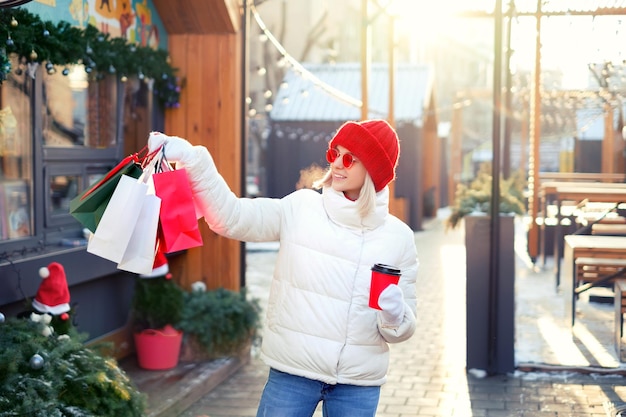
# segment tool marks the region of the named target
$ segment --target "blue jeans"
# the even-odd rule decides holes
[[[264,388],[257,413],[257,417],[312,417],[319,402],[323,402],[322,409],[324,417],[375,417],[380,394],[380,386],[361,386],[341,384],[333,385],[309,379],[270,369],[269,376]]]

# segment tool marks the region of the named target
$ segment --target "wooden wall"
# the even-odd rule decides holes
[[[218,169],[236,195],[241,195],[242,171],[242,122],[243,118],[241,107],[243,80],[242,73],[243,47],[241,26],[242,12],[240,0],[186,0],[182,2],[173,2],[169,0],[152,0],[168,32],[168,47],[172,65],[177,69],[182,84],[180,108],[166,110],[164,133],[186,138],[193,144],[206,146],[212,154]],[[192,249],[170,259],[170,268],[175,279],[184,287],[188,289],[191,283],[200,280],[205,282],[210,289],[221,287],[236,290],[240,288],[243,253],[241,243],[218,236],[210,230],[204,220],[199,220],[204,243],[202,247]]]
[[[242,59],[241,36],[237,34],[207,34],[199,35],[183,34],[170,36],[169,47],[172,64],[179,69],[182,85],[180,108],[166,110],[165,130],[167,134],[185,138],[193,144],[206,146],[212,154],[218,169],[236,195],[241,195],[242,157],[241,105],[242,89],[241,63]],[[174,277],[185,287],[198,280],[204,281],[209,288],[225,287],[231,289],[239,289],[240,285],[242,252],[241,243],[218,236],[209,229],[202,218],[200,224],[204,243],[202,247],[192,249],[182,256],[177,257],[170,262]]]

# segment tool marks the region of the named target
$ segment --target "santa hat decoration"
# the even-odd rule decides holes
[[[146,274],[141,274],[140,277],[143,278],[156,278],[165,276],[166,279],[170,279],[171,275],[169,272],[169,267],[167,259],[163,252],[157,251],[153,265],[153,269],[150,273]]]
[[[46,267],[42,267],[39,271],[42,281],[32,303],[33,307],[41,313],[49,313],[53,315],[60,315],[70,310],[70,296],[65,273],[63,266],[59,263],[53,262]]]

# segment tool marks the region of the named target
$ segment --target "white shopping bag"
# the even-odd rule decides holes
[[[152,271],[157,247],[156,249],[157,234],[159,222],[159,216],[161,205],[161,199],[153,194],[147,194],[141,210],[128,244],[121,260],[117,266],[119,269],[139,274],[148,274]]]
[[[87,247],[88,252],[117,263],[121,262],[139,217],[148,192],[148,186],[143,175],[139,180],[126,175],[122,175],[95,231],[90,237]]]

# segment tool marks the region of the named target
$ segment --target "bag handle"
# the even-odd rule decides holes
[[[162,157],[158,155],[161,154],[157,151],[152,153],[153,155],[147,163],[143,165],[143,171],[137,181],[141,183],[148,183],[149,179],[154,173],[158,172],[158,168],[162,162]]]
[[[147,145],[139,151],[133,154],[129,155],[124,158],[111,170],[100,180],[97,182],[88,190],[82,195],[81,200],[85,199],[89,195],[101,186],[106,182],[124,167],[131,163],[139,163],[140,159],[145,159],[148,156],[146,155],[140,158],[140,155],[143,151],[148,149]]]
[[[168,172],[173,171],[173,169],[166,157],[165,154],[165,149],[163,146],[162,153],[161,162],[156,172]]]
[[[144,168],[153,161],[156,156],[161,152],[162,152],[164,146],[163,144],[151,152],[146,153],[146,155],[142,158],[141,163],[141,167]],[[143,148],[148,149],[147,145]]]

